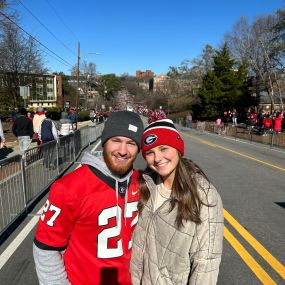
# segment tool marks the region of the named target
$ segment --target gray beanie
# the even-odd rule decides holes
[[[105,123],[104,129],[101,136],[101,142],[102,148],[106,141],[112,137],[117,136],[123,136],[131,139],[135,141],[140,150],[141,147],[141,139],[143,132],[144,128],[142,120],[138,114],[130,111],[119,111],[111,113],[110,115]]]

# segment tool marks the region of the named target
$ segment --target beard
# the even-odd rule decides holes
[[[135,156],[123,165],[119,165],[113,162],[112,158],[112,154],[105,151],[107,150],[103,149],[103,157],[106,164],[110,171],[120,177],[129,172],[129,171],[133,166],[133,162],[134,164]]]

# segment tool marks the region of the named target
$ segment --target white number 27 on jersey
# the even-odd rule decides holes
[[[117,246],[114,248],[108,248],[108,239],[116,237],[120,235],[122,223],[122,211],[120,207],[114,206],[114,207],[103,210],[98,217],[98,225],[103,226],[107,225],[110,218],[116,218],[116,226],[111,228],[105,229],[98,235],[98,239],[97,254],[99,258],[111,258],[118,257],[123,255],[122,241],[121,239],[117,242]],[[134,212],[137,212],[137,202],[130,202],[132,203],[127,203],[126,207],[125,218],[131,218]],[[136,216],[130,225],[133,226],[138,222],[138,216]],[[131,248],[131,241],[129,241],[129,248]],[[118,210],[118,215],[117,213]]]
[[[56,219],[59,215],[61,211],[61,209],[57,207],[52,204],[51,205],[49,200],[47,200],[43,208],[43,211],[41,215],[41,220],[44,221],[45,216],[48,210],[55,213],[53,213],[53,214],[50,218],[46,223],[47,225],[52,226],[53,226]]]

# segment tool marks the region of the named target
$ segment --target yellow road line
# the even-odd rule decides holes
[[[237,231],[265,260],[284,280],[285,278],[285,266],[280,262],[267,250],[242,226],[239,222],[224,209],[224,217]]]
[[[188,134],[183,133],[186,135],[194,139],[199,141],[204,144],[208,145],[215,148],[219,148],[235,154],[249,159],[257,162],[261,164],[263,164],[271,167],[285,172],[285,168],[269,163],[265,161],[260,160],[256,158],[239,152],[221,146],[210,142],[205,140],[202,140]]]
[[[248,266],[262,283],[262,284],[271,285],[277,285],[277,284],[266,272],[260,265],[259,263],[255,261],[255,260],[244,247],[230,232],[225,226],[224,228],[224,236],[226,239],[236,251]]]
[[[271,267],[285,280],[285,266],[280,262],[268,251],[241,225],[224,209],[224,217],[254,249],[258,252]],[[204,144],[208,145],[215,148],[219,148],[233,153],[260,163],[280,170],[285,172],[285,168],[280,167],[264,161],[255,158],[251,156],[246,155],[218,145],[205,140],[202,140],[187,134],[186,135],[199,141]]]

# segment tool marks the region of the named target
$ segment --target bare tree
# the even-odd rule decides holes
[[[256,91],[258,97],[261,90],[266,90],[271,103],[271,110],[273,111],[275,107],[275,98],[280,96],[280,92],[276,92],[276,88],[278,87],[277,82],[276,67],[272,55],[273,50],[275,50],[275,44],[273,30],[272,30],[276,22],[276,18],[273,14],[268,16],[258,16],[251,26],[245,17],[243,17],[237,22],[232,31],[225,36],[226,41],[227,41],[233,55],[239,62],[247,62],[251,71],[251,74],[256,78],[255,82],[257,82]]]
[[[89,75],[91,77],[95,77],[96,73],[96,64],[92,62],[83,61],[81,65],[81,69],[80,67],[81,73],[84,77],[85,76]]]
[[[193,59],[192,62],[193,65],[199,68],[202,74],[205,74],[213,68],[213,57],[215,53],[215,50],[211,45],[207,44],[206,45],[203,50],[201,55],[198,57]]]
[[[44,67],[42,55],[35,41],[32,37],[29,37],[29,38],[24,45],[24,55],[23,68],[23,72],[30,73],[40,73],[47,72],[47,69]]]
[[[6,1],[0,1],[0,18],[1,22],[0,31],[0,68],[4,85],[4,91],[2,90],[9,97],[6,103],[10,101],[11,105],[16,106],[20,102],[19,89],[19,73],[40,73],[47,70],[43,66],[43,58],[35,40],[32,36],[28,37],[24,36],[26,35],[21,29],[18,23],[18,18],[16,14],[8,14],[5,8]]]

